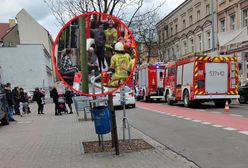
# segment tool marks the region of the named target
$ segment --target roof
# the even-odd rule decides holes
[[[2,37],[9,31],[10,27],[9,28],[9,23],[0,23],[0,40],[2,40]]]

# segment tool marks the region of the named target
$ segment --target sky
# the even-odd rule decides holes
[[[8,23],[8,19],[13,19],[20,10],[24,8],[36,21],[46,29],[49,31],[53,38],[54,39],[55,39],[61,27],[57,22],[55,18],[50,10],[43,0],[0,0],[0,23]],[[161,13],[161,19],[174,9],[184,1],[185,0],[167,0],[164,6],[160,9],[159,13]],[[158,3],[162,0],[144,0],[144,4],[141,10],[144,10],[151,6],[151,5],[155,3]]]

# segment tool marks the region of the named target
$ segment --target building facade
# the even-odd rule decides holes
[[[1,78],[1,82],[4,83],[10,82],[14,88],[16,86],[22,87],[26,90],[34,90],[35,87],[43,87],[47,90],[53,86],[53,82],[52,73],[50,66],[50,61],[51,57],[45,47],[41,44],[28,44],[26,45],[19,45],[11,47],[0,47],[0,62]]]
[[[240,79],[241,83],[245,83],[248,79],[248,62],[247,64],[248,56],[248,35],[247,31],[248,23],[248,1],[246,0],[216,0],[217,4],[218,18],[218,28],[219,48],[220,50],[228,54],[234,54],[238,56],[239,63],[239,67]]]
[[[185,0],[182,4],[169,14],[156,24],[156,27],[158,34],[159,39],[158,40],[160,48],[160,52],[164,58],[164,62],[182,57],[191,53],[209,53],[217,49],[217,43],[216,39],[217,35],[217,24],[215,24],[217,18],[215,0]]]
[[[22,9],[16,16],[16,22],[14,19],[10,19],[11,23],[11,29],[2,37],[3,43],[3,47],[9,48],[10,50],[12,49],[8,47],[15,47],[18,45],[24,45],[28,44],[31,45],[35,44],[44,46],[46,52],[48,53],[49,57],[52,58],[52,51],[53,41],[51,36],[48,31],[37,22],[25,9]],[[50,59],[50,62],[49,69],[51,69],[51,73],[52,73],[54,77],[56,73],[53,67],[53,63],[52,59]],[[0,52],[0,56],[2,55]],[[43,53],[43,48],[42,51]]]

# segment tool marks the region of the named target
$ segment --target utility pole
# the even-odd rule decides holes
[[[79,19],[79,27],[80,33],[79,31],[80,37],[80,47],[79,45],[80,51],[81,66],[82,82],[82,92],[83,92],[87,94],[89,93],[89,89],[88,74],[88,60],[86,48],[86,21],[85,16],[81,16]]]
[[[112,146],[115,146],[115,149],[116,155],[119,155],[119,148],[118,135],[117,130],[116,117],[114,108],[113,103],[113,95],[111,94],[108,95],[109,101],[108,100],[109,109],[111,114],[112,120],[111,119],[112,123],[111,137],[112,141]]]

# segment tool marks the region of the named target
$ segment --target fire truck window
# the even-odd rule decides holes
[[[169,76],[174,76],[175,74],[175,68],[170,68],[169,71]]]
[[[163,72],[160,72],[160,78],[163,78]]]

